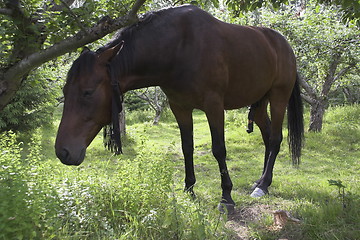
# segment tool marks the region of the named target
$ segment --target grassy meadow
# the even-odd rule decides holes
[[[103,148],[102,133],[95,139],[88,149],[84,163],[78,167],[63,166],[56,158],[53,147],[58,123],[39,129],[31,135],[9,133],[0,133],[0,239],[192,239],[334,239],[360,239],[360,106],[331,107],[326,113],[323,132],[319,133],[305,133],[306,140],[300,167],[292,167],[286,140],[287,133],[284,125],[284,140],[275,165],[273,184],[269,189],[270,194],[260,199],[254,199],[249,196],[252,183],[259,178],[262,170],[264,149],[259,129],[255,128],[252,134],[246,134],[246,110],[226,111],[226,137],[228,166],[234,186],[232,196],[237,205],[234,214],[230,216],[218,213],[217,206],[221,196],[220,179],[217,163],[211,153],[210,131],[204,114],[198,110],[194,112],[195,171],[197,180],[195,191],[197,197],[194,201],[183,191],[184,168],[178,127],[170,112],[166,112],[159,125],[153,126],[150,112],[132,112],[127,115],[127,134],[123,141],[123,155],[114,156]],[[285,210],[301,222],[278,226],[273,223],[275,210]]]

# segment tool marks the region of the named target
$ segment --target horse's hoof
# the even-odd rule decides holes
[[[196,196],[194,192],[192,191],[187,191],[186,193],[188,194],[191,200],[196,200]]]
[[[235,210],[235,206],[234,204],[224,203],[219,203],[218,205],[218,209],[221,213],[225,214],[227,213],[229,215],[233,214]]]
[[[186,188],[185,187],[184,192],[188,194],[192,200],[195,200],[196,198],[196,196],[193,190],[193,187],[189,187],[191,188]]]
[[[261,189],[257,187],[256,187],[253,192],[252,192],[250,196],[254,198],[258,198],[263,196],[266,195],[266,192]]]

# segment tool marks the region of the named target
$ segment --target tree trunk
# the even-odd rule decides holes
[[[325,111],[326,107],[326,103],[323,101],[315,100],[314,103],[311,104],[310,115],[310,122],[309,131],[316,132],[320,132],[322,129],[323,122],[323,118]]]
[[[158,109],[154,112],[156,112],[155,115],[153,123],[153,125],[158,125],[158,123],[159,123],[162,111],[163,108],[159,109]]]

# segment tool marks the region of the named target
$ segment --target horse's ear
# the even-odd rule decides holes
[[[110,48],[99,54],[98,59],[99,57],[100,62],[107,63],[111,61],[113,57],[114,57],[120,52],[124,45],[124,41],[121,41],[121,42],[114,46],[115,47]]]
[[[90,51],[91,50],[87,47],[85,45],[81,53],[82,54]]]

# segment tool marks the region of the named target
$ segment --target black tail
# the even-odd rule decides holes
[[[303,111],[303,105],[300,93],[299,77],[297,73],[296,81],[289,101],[288,106],[288,137],[289,147],[291,152],[293,164],[296,165],[300,164],[301,149],[303,145],[304,134]]]

